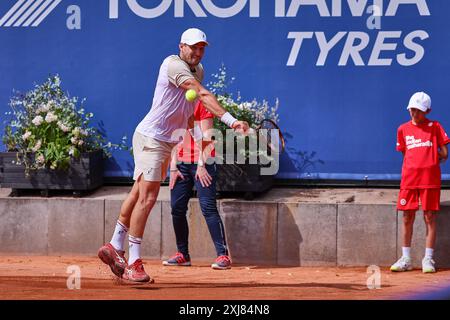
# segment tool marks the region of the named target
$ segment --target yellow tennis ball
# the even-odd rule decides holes
[[[192,102],[197,98],[197,94],[195,90],[191,89],[190,89],[186,91],[185,96],[186,100],[190,102]]]

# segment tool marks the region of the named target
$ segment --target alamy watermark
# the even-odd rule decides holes
[[[376,289],[381,289],[381,272],[379,266],[375,265],[370,265],[367,269],[367,274],[369,274],[369,277],[368,277],[366,282],[367,286],[367,288],[371,290]]]
[[[203,132],[203,137],[212,141],[215,151],[215,158],[209,157],[206,164],[261,164],[260,175],[274,175],[278,173],[279,167],[279,161],[281,150],[280,134],[279,129],[270,129],[250,130],[248,134],[243,134],[232,129],[227,129],[225,135],[218,129],[213,128]],[[186,129],[177,129],[172,134],[171,141],[181,141],[185,135],[189,135]],[[202,151],[208,150],[206,146]]]
[[[66,284],[66,285],[69,290],[73,290],[77,289],[77,290],[81,289],[81,270],[79,266],[77,265],[71,265],[67,267],[66,272],[66,273],[70,274],[67,279]]]

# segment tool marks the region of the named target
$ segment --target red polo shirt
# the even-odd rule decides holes
[[[442,127],[439,122],[426,119],[422,124],[415,125],[410,121],[401,125],[397,131],[397,150],[405,153],[402,168],[401,189],[415,189],[440,188],[441,184],[441,172],[439,162],[438,148],[450,142],[449,138]]]
[[[184,138],[182,143],[178,145],[178,161],[181,161],[189,163],[194,163],[198,162],[199,153],[199,149],[197,145],[191,135],[187,133]],[[195,109],[194,114],[195,121],[199,121],[211,118],[214,118],[214,115],[205,108],[200,100],[196,105]],[[211,152],[210,157],[215,157],[215,152],[214,148]],[[190,137],[187,140],[186,137]]]

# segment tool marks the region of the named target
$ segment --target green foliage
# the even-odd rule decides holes
[[[79,157],[81,153],[102,149],[109,158],[113,149],[129,149],[126,145],[126,135],[119,144],[108,143],[98,129],[89,125],[94,113],[86,112],[83,106],[84,98],[80,103],[78,97],[70,97],[62,90],[59,75],[50,76],[43,84],[36,84],[34,89],[23,94],[15,92],[9,103],[12,110],[4,114],[9,118],[5,122],[5,129],[3,137],[3,141],[8,151],[18,151],[17,164],[24,164],[27,172],[41,168],[60,169],[68,169],[71,157]]]
[[[228,88],[236,78],[232,77],[229,81],[227,77],[226,67],[222,64],[218,73],[212,75],[215,79],[207,85],[208,89],[214,94],[221,105],[225,109],[238,120],[246,121],[252,129],[256,129],[262,120],[268,118],[278,122],[279,118],[277,111],[279,106],[279,102],[277,98],[275,104],[272,108],[266,100],[258,101],[256,98],[250,101],[244,101],[238,92],[237,96],[235,99],[232,93],[228,92]],[[248,137],[236,137],[234,152],[241,153],[247,160],[251,153],[249,149]],[[223,137],[223,141],[218,141],[218,143],[223,143],[225,151],[226,139],[226,131],[229,127],[217,118],[214,118],[214,127],[222,132]],[[245,139],[245,148],[238,149],[237,147],[239,139]],[[260,157],[262,153],[255,151]],[[265,155],[267,158],[267,153]]]

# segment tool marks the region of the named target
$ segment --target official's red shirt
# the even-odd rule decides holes
[[[191,135],[187,133],[184,138],[182,143],[178,145],[178,161],[181,161],[189,163],[197,163],[199,155],[199,150],[197,145]],[[194,114],[195,121],[199,121],[215,117],[214,115],[207,110],[204,106],[200,100],[196,105],[195,109]],[[215,156],[215,152],[214,148],[211,152],[210,156],[213,157]]]
[[[438,148],[450,142],[449,138],[442,127],[439,122],[426,119],[422,124],[415,125],[410,121],[401,125],[397,131],[397,150],[405,153],[402,168],[401,189],[413,189],[440,188],[441,184],[441,172],[439,162]]]

